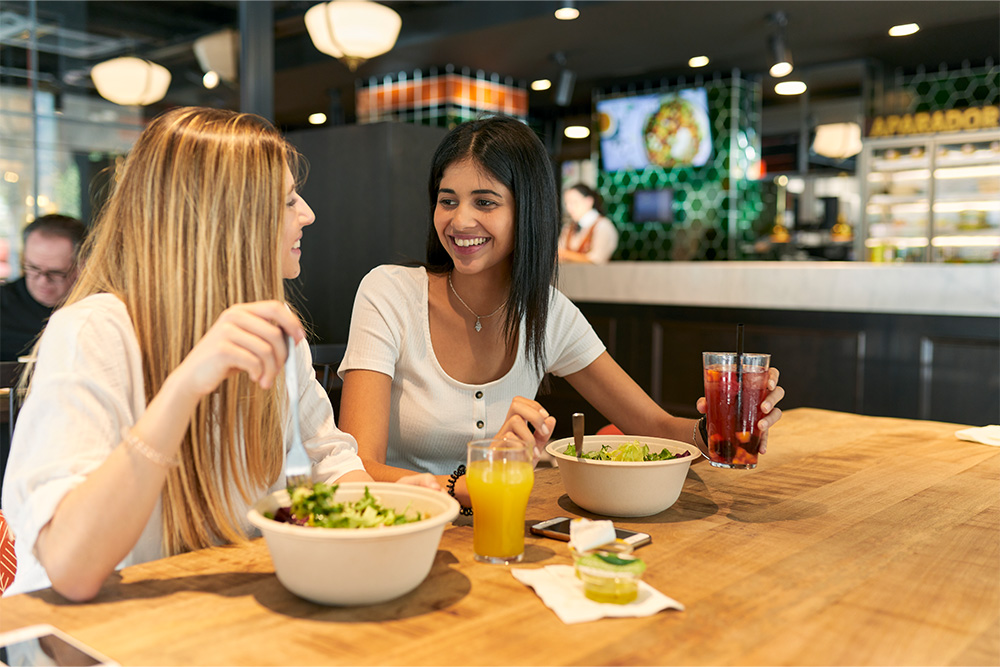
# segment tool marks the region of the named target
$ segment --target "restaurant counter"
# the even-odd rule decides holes
[[[650,533],[653,542],[635,552],[649,565],[643,580],[686,607],[639,618],[614,618],[566,626],[534,593],[511,576],[510,569],[571,563],[566,543],[528,535],[524,563],[508,567],[474,561],[472,527],[466,517],[446,527],[430,575],[416,590],[396,600],[366,607],[325,607],[297,598],[278,583],[264,542],[203,550],[126,568],[109,579],[92,602],[74,605],[49,589],[0,599],[0,631],[40,623],[52,624],[124,665],[749,665],[1000,665],[1000,575],[1000,448],[956,439],[957,424],[868,417],[811,409],[790,410],[770,434],[768,452],[753,471],[724,470],[700,461],[692,465],[676,505],[651,517],[615,520],[616,526]],[[593,517],[567,498],[557,469],[538,469],[527,512],[528,523],[563,515]]]
[[[736,323],[745,323],[747,351],[770,352],[788,395],[781,407],[809,406],[865,414],[983,424],[1000,422],[1000,265],[903,264],[895,265],[848,262],[613,262],[606,265],[562,264],[559,270],[559,288],[581,308],[620,365],[663,407],[680,415],[695,416],[694,402],[701,393],[701,351],[736,349]],[[564,410],[580,409],[581,400],[566,383],[556,380],[550,401],[559,418]]]
[[[1000,318],[1000,265],[908,264],[895,265],[852,262],[613,262],[603,265],[561,264],[558,287],[575,302],[707,307],[769,309],[839,312],[985,317]]]

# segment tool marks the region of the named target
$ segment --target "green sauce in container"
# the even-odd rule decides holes
[[[604,603],[627,604],[636,600],[638,593],[638,584],[646,567],[643,561],[632,554],[632,546],[621,540],[582,552],[571,549],[574,558],[576,575],[583,583],[585,596],[594,601]]]

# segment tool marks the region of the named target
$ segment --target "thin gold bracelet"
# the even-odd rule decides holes
[[[180,465],[180,456],[168,457],[153,449],[127,429],[123,429],[123,441],[126,446],[135,450],[148,460],[160,467],[170,469]]]

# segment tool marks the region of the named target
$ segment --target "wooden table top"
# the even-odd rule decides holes
[[[772,433],[768,451],[755,471],[718,470],[703,462],[693,466],[677,504],[653,518],[616,520],[616,525],[651,533],[654,542],[639,552],[649,565],[645,581],[687,606],[685,611],[664,611],[652,616],[566,625],[503,566],[481,564],[472,559],[472,529],[467,519],[445,530],[431,574],[417,590],[395,601],[361,608],[328,608],[296,598],[278,583],[264,542],[210,549],[131,567],[112,576],[94,602],[74,605],[49,590],[0,599],[0,631],[37,623],[50,623],[127,665],[269,665],[273,664],[430,665],[694,664],[727,665],[1000,665],[1000,448],[958,441],[954,424],[867,417],[810,409],[789,410]],[[564,493],[557,469],[539,469],[527,516],[530,523],[558,515],[594,517],[574,505]],[[528,536],[524,567],[570,562],[565,543]]]

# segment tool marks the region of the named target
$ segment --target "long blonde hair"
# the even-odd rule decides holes
[[[298,155],[267,120],[252,115],[208,108],[177,108],[160,115],[146,127],[116,174],[112,192],[84,248],[85,266],[66,304],[103,292],[116,294],[127,306],[139,341],[147,402],[157,394],[169,373],[177,367],[225,309],[233,304],[272,299],[285,300],[278,246],[283,220],[285,166],[297,175],[300,163]],[[163,544],[167,554],[245,539],[230,490],[234,485],[245,502],[275,482],[282,467],[282,395],[274,389],[265,391],[238,373],[198,404],[180,449],[181,465],[170,473],[162,494]]]

